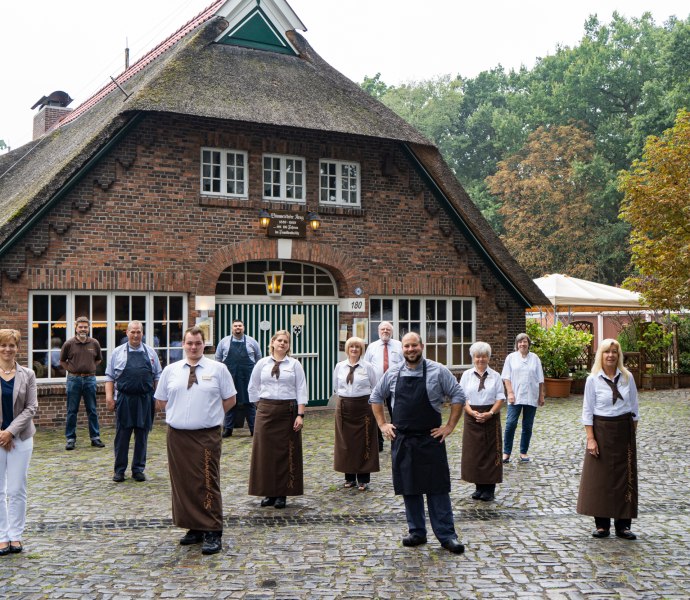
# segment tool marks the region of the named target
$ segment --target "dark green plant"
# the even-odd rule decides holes
[[[662,365],[666,362],[665,359],[671,346],[673,339],[673,334],[666,331],[662,325],[656,322],[652,322],[647,324],[637,344],[640,350],[644,352],[649,366],[647,372],[657,374],[664,372]]]
[[[585,348],[591,343],[592,335],[575,329],[571,326],[565,326],[560,322],[549,328],[544,328],[534,321],[530,321],[527,325],[527,333],[533,341],[530,350],[540,358],[545,376],[552,378],[564,378],[569,376],[570,365],[577,359]]]

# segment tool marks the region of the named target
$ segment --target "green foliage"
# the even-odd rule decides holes
[[[559,321],[553,326],[547,329],[532,320],[527,322],[527,333],[533,341],[530,350],[540,358],[545,377],[560,378],[568,377],[570,364],[574,362],[586,347],[591,343],[592,335],[588,333],[576,330],[571,326],[565,326]]]
[[[637,345],[640,351],[644,352],[652,373],[662,373],[664,370],[661,365],[665,362],[663,359],[670,349],[673,339],[673,333],[667,332],[661,324],[654,322],[646,323],[642,329],[642,333],[638,340]]]

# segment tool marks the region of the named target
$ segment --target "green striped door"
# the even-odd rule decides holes
[[[267,356],[270,339],[274,332],[283,329],[291,332],[291,355],[299,359],[304,369],[308,383],[309,405],[326,405],[332,393],[332,376],[334,367],[338,359],[338,304],[244,304],[224,303],[216,305],[216,342],[230,334],[233,318],[244,321],[246,334],[257,340],[264,355]],[[298,328],[293,327],[294,321],[303,319],[304,324]]]

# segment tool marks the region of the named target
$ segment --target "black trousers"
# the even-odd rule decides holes
[[[131,466],[132,473],[144,471],[146,463],[147,449],[148,430],[141,428],[125,428],[117,423],[114,444],[115,463],[114,464],[114,472],[118,474],[124,474],[127,468],[130,440],[133,432],[135,438],[134,449]]]
[[[354,482],[356,481],[360,483],[370,483],[370,473],[357,473],[359,474],[345,473],[345,480],[349,482]]]
[[[477,492],[489,492],[493,494],[495,493],[496,488],[496,484],[475,484]]]
[[[630,529],[631,525],[632,519],[614,519],[614,526],[616,531],[621,531],[626,529]],[[610,524],[611,519],[608,517],[595,517],[595,524],[597,529],[601,529],[610,530]]]

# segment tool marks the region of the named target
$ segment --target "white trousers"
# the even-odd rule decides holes
[[[10,451],[0,448],[0,542],[21,541],[26,519],[27,491],[27,477],[29,465],[33,449],[33,436],[23,441],[18,438],[14,439],[14,448]]]

